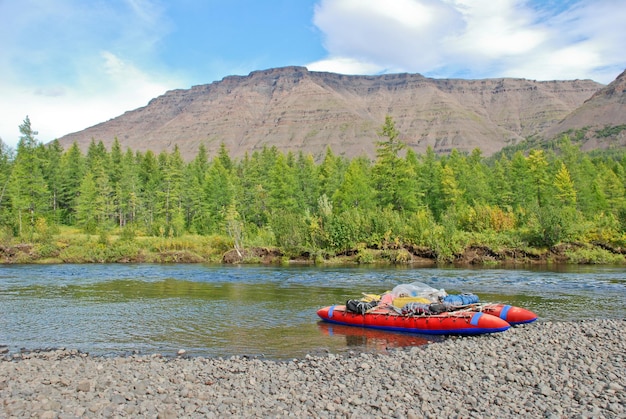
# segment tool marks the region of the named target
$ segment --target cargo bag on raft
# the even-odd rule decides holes
[[[347,300],[346,307],[347,311],[360,314],[365,314],[369,310],[377,306],[378,301],[374,301],[366,302],[358,300]]]
[[[401,315],[433,315],[440,314],[447,311],[447,309],[445,305],[438,303],[433,303],[429,304],[414,302],[410,302],[403,306],[401,310]]]
[[[472,304],[475,304],[479,302],[479,297],[474,294],[470,293],[462,293],[464,294],[452,295],[448,295],[443,298],[442,303],[447,306],[452,307],[457,307],[464,306]]]

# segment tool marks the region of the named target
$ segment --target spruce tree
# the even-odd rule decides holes
[[[20,237],[26,234],[29,240],[34,239],[35,225],[38,218],[47,216],[50,208],[49,191],[43,175],[43,157],[36,137],[37,132],[32,129],[30,120],[27,116],[19,129],[21,134],[17,148],[17,153],[10,179],[9,186],[14,214],[14,220],[17,226],[17,230]]]

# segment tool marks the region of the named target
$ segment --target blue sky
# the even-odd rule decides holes
[[[608,84],[626,68],[626,0],[202,0],[0,0],[0,140],[14,148],[19,138],[19,126],[28,114],[40,141],[46,142],[107,120],[147,104],[149,100],[170,90],[214,82],[230,75],[246,75],[252,71],[291,65],[307,66],[310,70],[349,74],[420,73],[433,78],[462,78],[519,77],[538,80],[589,79]]]

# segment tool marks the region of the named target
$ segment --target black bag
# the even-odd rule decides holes
[[[369,310],[377,306],[378,302],[377,301],[365,302],[358,300],[347,300],[346,307],[347,311],[360,314],[365,314]]]

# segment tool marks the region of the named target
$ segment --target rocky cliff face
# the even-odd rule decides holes
[[[604,138],[594,135],[595,131],[606,127],[626,124],[626,70],[611,83],[594,94],[579,107],[570,113],[562,120],[546,129],[543,133],[544,137],[551,138],[565,131],[588,128],[587,139],[582,149],[603,148],[609,146],[609,142],[621,145],[626,145],[626,131],[623,131],[614,138]]]
[[[171,151],[176,144],[185,158],[189,159],[196,155],[199,145],[204,143],[211,156],[224,142],[232,156],[237,158],[268,146],[276,146],[279,150],[310,153],[319,159],[329,145],[336,154],[352,157],[362,155],[375,156],[375,144],[386,115],[392,116],[401,135],[401,139],[418,152],[424,152],[429,145],[437,152],[445,153],[455,148],[464,152],[479,147],[485,155],[489,155],[530,135],[546,132],[595,94],[600,94],[603,85],[587,80],[536,82],[522,79],[488,79],[482,80],[432,79],[416,74],[398,74],[375,76],[351,76],[320,72],[311,72],[302,67],[288,67],[254,72],[247,76],[231,76],[207,85],[195,86],[190,89],[169,91],[153,100],[146,106],[126,113],[116,118],[59,139],[65,149],[76,141],[84,151],[93,138],[109,148],[116,136],[123,147],[143,151]]]

